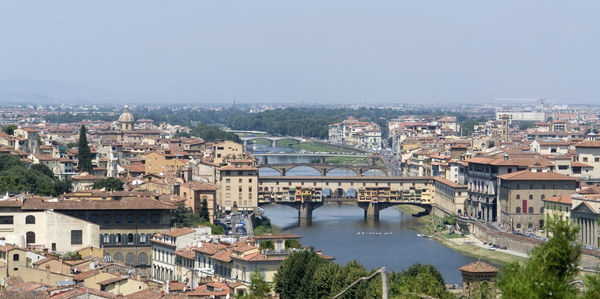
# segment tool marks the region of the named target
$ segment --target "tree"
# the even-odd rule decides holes
[[[16,125],[6,125],[2,127],[2,131],[7,134],[9,135],[13,135],[14,134],[14,130],[18,128],[18,126]]]
[[[571,283],[578,271],[577,266],[580,256],[581,245],[576,243],[576,238],[579,228],[571,225],[568,221],[555,217],[546,224],[547,229],[552,237],[548,241],[533,249],[529,260],[523,265],[516,262],[506,264],[500,269],[497,286],[505,297],[510,298],[574,298],[578,291]]]
[[[274,248],[274,244],[272,240],[267,240],[265,241],[261,241],[259,244],[259,249],[264,250],[273,250]]]
[[[328,262],[323,259],[313,250],[306,250],[292,253],[283,261],[274,277],[275,288],[274,288],[275,292],[279,293],[282,299],[295,298],[315,298],[310,295],[314,281],[313,277],[317,269],[322,265]]]
[[[183,204],[179,204],[177,209],[171,210],[170,215],[170,221],[171,227],[196,227],[205,221],[202,219],[190,209]]]
[[[80,129],[79,135],[78,160],[78,171],[83,172],[93,173],[92,156],[91,151],[87,142],[86,129],[83,124]]]
[[[264,276],[255,268],[254,272],[251,275],[250,293],[253,299],[254,298],[259,299],[266,298],[270,292],[271,288],[268,283],[264,280]]]
[[[43,164],[37,163],[39,164],[35,164],[31,165],[31,169],[37,171],[38,171],[49,177],[54,178],[55,176],[52,170],[47,166]]]
[[[210,220],[210,216],[208,206],[208,201],[206,197],[205,196],[202,200],[199,212],[199,216],[206,221],[208,221]]]
[[[0,154],[0,193],[18,193],[27,192],[40,195],[56,196],[66,192],[70,192],[71,188],[71,179],[66,179],[62,180],[55,176],[51,170],[47,166],[39,164],[35,164],[28,168],[18,157],[7,154]]]
[[[286,239],[284,243],[285,248],[302,248],[302,244],[296,239]]]
[[[110,177],[105,179],[97,181],[93,184],[93,189],[103,189],[103,188],[108,191],[123,191],[123,182],[116,178]]]

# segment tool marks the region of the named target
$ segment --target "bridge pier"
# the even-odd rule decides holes
[[[243,146],[244,150],[247,150],[247,141],[245,138],[243,141]]]
[[[277,140],[275,139],[273,139],[271,143],[271,147],[274,148],[275,148],[277,144]]]
[[[320,168],[320,172],[321,176],[326,176],[327,172],[327,169],[326,168],[322,168],[321,170]]]
[[[312,212],[313,208],[311,204],[310,203],[306,203],[302,202],[304,203],[300,203],[298,207],[298,215],[299,219],[312,219]]]
[[[364,211],[364,215],[365,219],[379,219],[379,212],[381,208],[380,208],[378,203],[374,203],[370,202]]]
[[[288,169],[284,168],[280,168],[280,172],[281,176],[286,176],[286,170]]]

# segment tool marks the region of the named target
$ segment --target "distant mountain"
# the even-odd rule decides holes
[[[71,104],[76,103],[91,103],[100,101],[105,102],[114,102],[115,96],[106,91],[96,89],[67,82],[52,80],[42,80],[15,78],[0,79],[0,99],[4,103],[26,104],[27,103],[36,104],[40,103],[49,104],[67,103]]]

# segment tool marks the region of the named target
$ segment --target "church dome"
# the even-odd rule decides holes
[[[123,111],[124,112],[120,115],[119,120],[120,123],[132,123],[134,122],[134,118],[132,114],[130,113],[127,105],[125,105]]]

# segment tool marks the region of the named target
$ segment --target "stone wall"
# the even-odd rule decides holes
[[[499,231],[487,227],[483,224],[478,222],[472,221],[459,220],[459,225],[463,231],[466,229],[481,241],[494,244],[512,250],[524,253],[528,253],[535,247],[542,244],[544,241]],[[600,252],[584,249],[582,251],[580,266],[587,268],[595,268],[600,266]]]

